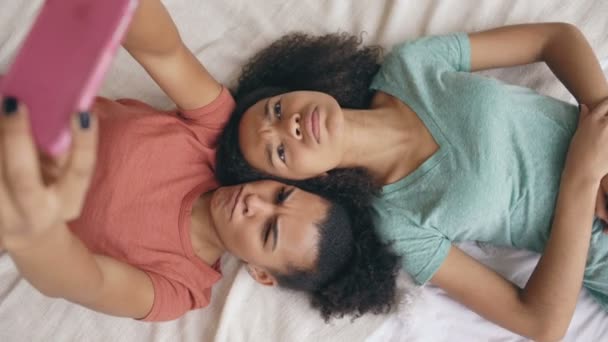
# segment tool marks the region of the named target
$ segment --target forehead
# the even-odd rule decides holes
[[[291,219],[304,219],[302,223],[306,223],[310,222],[315,223],[319,223],[324,220],[330,205],[329,201],[318,195],[308,192],[296,187],[297,188],[293,188],[293,192],[288,201],[285,202],[282,209],[290,214],[285,217]]]
[[[245,111],[244,116],[246,117],[252,113],[253,112],[258,113],[265,110],[265,106],[272,97],[266,97],[259,100]]]
[[[280,235],[280,252],[284,257],[285,264],[290,264],[298,267],[311,268],[315,263],[318,252],[317,249],[319,237],[319,224],[324,221],[329,207],[329,202],[318,196],[299,189],[296,189],[288,201],[286,201],[279,215]]]
[[[261,120],[265,119],[266,113],[266,106],[270,98],[265,98],[258,101],[252,106],[247,109],[243,114],[239,127],[241,131],[245,128],[251,127],[252,129],[256,128],[251,126],[258,126]]]
[[[268,142],[261,138],[260,130],[263,126],[263,122],[266,117],[264,107],[266,100],[261,100],[253,106],[248,109],[244,114],[239,125],[239,147],[246,160],[255,167],[259,167],[260,162],[264,161],[268,158],[265,154],[266,146]]]

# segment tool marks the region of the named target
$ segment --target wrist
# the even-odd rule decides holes
[[[62,229],[59,225],[40,232],[25,234],[13,234],[5,235],[2,239],[3,247],[10,253],[26,253],[30,250],[35,249],[39,249],[55,242],[61,238],[61,233]],[[65,224],[61,225],[65,227]]]
[[[584,189],[592,189],[596,192],[600,185],[603,176],[595,175],[590,173],[582,172],[577,168],[566,167],[563,171],[561,177],[561,186],[570,186],[575,188]]]

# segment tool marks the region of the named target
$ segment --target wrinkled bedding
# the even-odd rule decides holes
[[[367,315],[353,322],[348,317],[325,324],[303,296],[292,292],[261,287],[252,281],[237,260],[228,256],[221,261],[224,277],[214,290],[211,306],[191,313],[176,321],[155,324],[105,316],[64,301],[45,298],[20,277],[9,257],[0,251],[0,341],[338,341],[520,341],[525,340],[488,322],[446,297],[442,291],[431,286],[416,289],[404,274],[400,280],[401,303],[395,312],[380,316]],[[233,86],[240,67],[250,55],[284,33],[295,30],[317,33],[341,31],[360,34],[366,43],[379,44],[388,50],[392,44],[423,35],[479,30],[502,25],[527,22],[566,21],[576,24],[588,37],[598,56],[608,58],[608,2],[601,0],[478,1],[468,0],[413,1],[407,0],[352,1],[322,0],[206,1],[202,0],[164,0],[187,44],[217,78],[229,86]],[[102,95],[112,98],[133,97],[163,108],[171,107],[170,101],[123,49],[114,62],[101,90]],[[6,70],[40,5],[42,0],[0,0],[0,74]],[[520,283],[524,283],[539,257],[527,252],[469,244],[464,245],[465,251]],[[598,341],[608,335],[608,315],[583,291],[566,341]],[[530,86],[541,92],[567,100],[570,95],[543,64],[486,72],[509,82]]]

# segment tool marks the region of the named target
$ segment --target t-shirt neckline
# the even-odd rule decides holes
[[[383,186],[381,190],[381,195],[388,194],[408,186],[424,177],[427,173],[441,162],[447,155],[451,145],[444,134],[437,125],[431,116],[415,101],[410,101],[402,95],[397,92],[391,91],[388,87],[374,86],[373,89],[385,92],[398,99],[411,108],[414,112],[422,121],[439,147],[439,149],[427,159],[417,168],[411,173],[397,181]]]

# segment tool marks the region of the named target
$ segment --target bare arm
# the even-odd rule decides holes
[[[590,45],[582,33],[574,25],[563,23],[543,23],[508,26],[470,34],[471,50],[471,67],[472,71],[501,67],[506,67],[544,61],[579,102],[588,105],[591,110],[604,98],[608,97],[608,84],[597,59]]]
[[[222,86],[217,82],[184,44],[175,25],[166,9],[159,0],[140,0],[140,4],[135,13],[123,45],[128,52],[137,60],[160,87],[172,100],[179,108],[187,110],[203,107],[213,101],[219,94]]]
[[[81,241],[69,231],[64,224],[55,227],[45,234],[14,247],[9,247],[8,252],[23,277],[42,293],[51,297],[58,297],[80,304],[93,310],[116,316],[122,316],[134,318],[144,318],[151,309],[154,299],[154,290],[150,279],[144,272],[131,266],[108,257],[91,253]]]
[[[577,299],[580,291],[591,231],[595,194],[597,190],[597,184],[564,179],[558,201],[558,207],[551,234],[544,253],[531,277],[525,287],[521,289],[456,248],[452,247],[446,260],[430,281],[445,290],[450,296],[489,320],[518,334],[540,341],[558,341],[566,332],[573,314]]]

